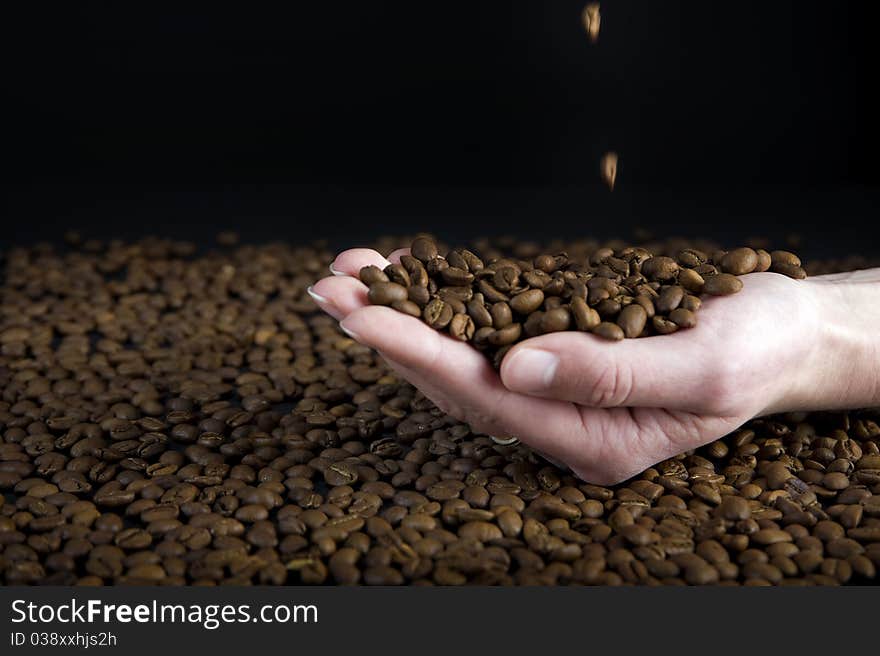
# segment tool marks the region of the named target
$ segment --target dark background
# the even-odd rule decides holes
[[[600,43],[591,45],[580,22],[584,1],[462,2],[373,2],[216,3],[203,5],[81,2],[49,4],[24,3],[4,17],[4,80],[0,97],[5,113],[3,200],[8,243],[54,238],[73,226],[90,235],[164,234],[209,239],[218,229],[237,227],[246,240],[328,238],[342,246],[385,233],[433,230],[452,240],[482,234],[627,236],[636,225],[662,235],[704,235],[729,241],[764,234],[778,243],[794,231],[818,254],[868,249],[880,233],[875,220],[880,172],[877,106],[871,100],[878,54],[876,2],[666,2],[614,0],[603,1]],[[620,154],[618,188],[611,194],[599,182],[598,158],[612,148]]]

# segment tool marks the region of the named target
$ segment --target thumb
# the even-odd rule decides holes
[[[502,361],[501,380],[509,390],[534,396],[564,400],[591,407],[606,408],[622,406],[717,411],[722,409],[712,407],[713,403],[726,398],[728,381],[713,364],[717,359],[712,351],[701,355],[700,349],[677,334],[611,342],[587,333],[565,332],[531,338],[512,349]]]

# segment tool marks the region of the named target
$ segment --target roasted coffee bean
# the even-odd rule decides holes
[[[412,243],[410,251],[413,257],[426,264],[435,259],[438,255],[438,250],[434,241],[429,238],[424,237],[420,237],[415,239]]]
[[[624,337],[631,338],[637,337],[641,334],[645,327],[647,319],[647,314],[642,306],[637,304],[632,304],[622,309],[616,323],[623,331]]]
[[[595,43],[598,39],[600,31],[601,22],[600,3],[596,2],[590,2],[585,7],[582,13],[582,20],[586,31],[591,41]]]
[[[592,332],[602,338],[615,341],[624,339],[625,335],[624,330],[616,324],[613,323],[607,322],[601,322]]]
[[[730,295],[738,292],[742,289],[743,283],[739,279],[732,275],[727,273],[721,273],[705,277],[703,288],[703,292],[712,295]]]
[[[334,486],[341,485],[350,485],[358,481],[359,475],[356,469],[344,463],[332,463],[324,471],[324,478],[328,485]]]
[[[772,261],[771,255],[765,250],[758,248],[760,249],[756,249],[757,263],[754,271],[760,272],[764,272],[770,269]]]
[[[571,313],[574,319],[577,329],[583,331],[592,331],[602,322],[597,311],[587,305],[586,301],[578,297],[572,299],[570,306]]]
[[[545,297],[542,289],[532,289],[522,292],[512,297],[509,304],[510,308],[519,314],[528,315],[540,308],[544,301]]]
[[[404,287],[409,287],[412,283],[408,271],[399,263],[392,263],[385,267],[383,271],[387,277],[389,281],[396,283]]]
[[[472,319],[476,328],[491,327],[493,324],[493,316],[482,300],[482,296],[480,293],[479,297],[475,296],[467,305],[467,310],[468,314]]]
[[[601,157],[600,164],[600,171],[602,179],[609,189],[613,190],[616,181],[618,162],[618,155],[614,152],[608,152]],[[594,3],[596,10],[595,14],[589,14],[591,17],[588,30],[591,36],[591,39],[595,40],[594,34],[598,35],[599,23],[598,3]],[[589,15],[585,12],[585,16]]]
[[[681,269],[677,279],[679,285],[692,294],[699,294],[703,292],[705,281],[703,277],[699,273],[692,269]]]
[[[490,309],[490,313],[492,318],[492,326],[497,329],[503,328],[509,325],[513,322],[513,318],[511,308],[507,303],[502,301],[493,304]]]
[[[757,268],[758,262],[758,257],[756,252],[752,249],[747,247],[742,247],[728,252],[721,258],[720,263],[722,269],[725,273],[738,276],[747,274],[752,272]]]
[[[369,265],[362,268],[359,273],[359,277],[362,282],[369,287],[378,282],[388,282],[389,280],[388,276],[378,267],[374,265]]]
[[[802,265],[800,258],[795,254],[788,251],[780,250],[775,250],[771,252],[770,251],[771,265],[783,264],[798,267]]]
[[[669,313],[669,319],[679,327],[677,328],[693,328],[696,324],[696,314],[684,308],[678,308]]]
[[[386,282],[378,281],[370,285],[368,292],[368,298],[371,303],[379,305],[391,305],[396,302],[402,302],[408,300],[408,293],[406,287],[394,282]]]
[[[441,329],[446,327],[452,320],[454,313],[452,308],[448,303],[438,298],[429,302],[425,307],[422,314],[426,323],[436,329]]]
[[[461,341],[467,341],[471,339],[475,331],[475,326],[473,321],[469,315],[460,313],[453,316],[449,326],[449,332],[452,337]]]
[[[806,271],[801,267],[783,262],[771,264],[771,268],[770,270],[776,273],[782,274],[794,279],[805,279],[807,275]]]
[[[522,326],[518,323],[513,323],[501,329],[495,330],[488,336],[488,342],[495,346],[503,346],[512,344],[517,341],[522,331]]]
[[[567,307],[557,307],[544,312],[540,321],[540,328],[542,333],[547,333],[563,331],[567,330],[571,322],[571,315]]]
[[[652,280],[661,281],[666,281],[671,280],[675,277],[679,270],[679,266],[672,258],[664,256],[653,256],[642,263],[641,270],[642,274]]]
[[[441,278],[446,285],[459,286],[469,285],[474,279],[474,275],[464,269],[453,266],[445,267],[441,272]]]
[[[664,314],[668,314],[678,308],[685,295],[684,288],[678,285],[672,285],[663,288],[655,304],[656,311]]]
[[[394,309],[405,314],[418,318],[422,316],[422,310],[419,305],[411,300],[405,300],[401,301],[395,301],[390,305]]]

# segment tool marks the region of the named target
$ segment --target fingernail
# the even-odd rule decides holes
[[[345,325],[344,321],[339,323],[340,329],[353,339],[357,341],[361,341],[359,335],[355,332],[351,330]]]
[[[333,275],[340,276],[346,275],[345,273],[338,270],[334,267],[335,261],[329,264],[328,267],[330,271]]]
[[[505,381],[516,390],[526,392],[535,392],[544,390],[552,384],[560,359],[554,354],[540,349],[524,348],[514,353],[512,358],[507,364]]]
[[[318,303],[324,305],[330,304],[329,299],[315,292],[312,286],[307,287],[307,292],[310,297]]]

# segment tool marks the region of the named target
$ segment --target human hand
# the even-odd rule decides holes
[[[796,281],[773,273],[749,274],[739,295],[705,298],[696,327],[669,335],[611,342],[582,332],[559,332],[529,339],[515,346],[505,357],[499,374],[479,351],[434,330],[417,319],[384,307],[367,305],[366,287],[356,278],[361,267],[372,264],[383,268],[408,251],[398,250],[386,259],[371,249],[351,249],[340,254],[332,265],[335,276],[321,280],[309,291],[322,309],[341,321],[341,327],[355,339],[379,351],[393,369],[427,395],[442,410],[471,425],[475,431],[497,436],[514,436],[552,458],[564,462],[582,479],[604,485],[621,481],[666,458],[720,438],[754,416],[790,410],[859,407],[880,403],[880,347],[867,337],[877,331],[880,273],[876,270]],[[869,312],[861,308],[868,295],[875,298]]]

